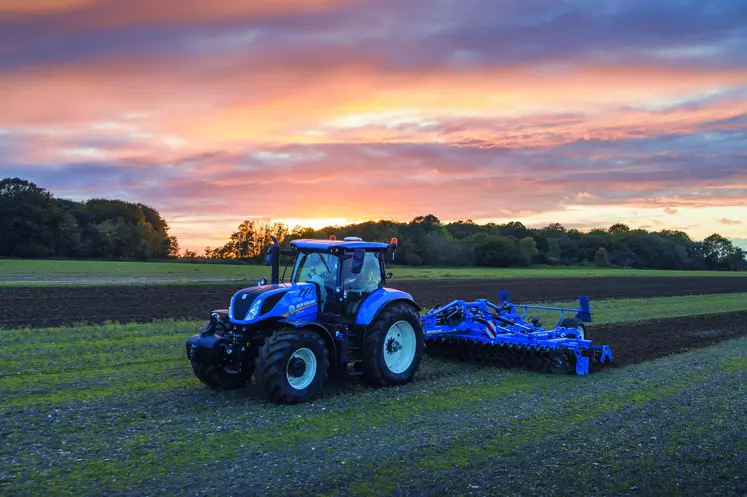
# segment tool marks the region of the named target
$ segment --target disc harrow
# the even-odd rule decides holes
[[[491,364],[509,368],[523,367],[529,370],[560,374],[574,372],[579,375],[584,375],[611,363],[614,357],[608,345],[593,345],[587,336],[585,323],[591,322],[591,311],[588,297],[579,297],[579,309],[549,307],[512,304],[506,291],[500,291],[500,306],[481,298],[471,303],[456,299],[448,304],[435,307],[422,316],[427,352],[430,356],[461,360],[466,362]],[[526,317],[530,310],[558,311],[560,316],[555,326],[550,329],[542,328],[542,317]],[[565,318],[565,312],[576,312],[573,318]],[[523,314],[517,313],[517,308],[523,309]]]

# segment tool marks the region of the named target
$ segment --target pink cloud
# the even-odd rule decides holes
[[[719,221],[720,224],[728,225],[729,226],[742,224],[742,221],[738,220],[733,220],[725,218],[721,218]]]
[[[678,211],[677,209],[670,207],[665,207],[664,210],[665,213],[671,215],[673,215],[677,213]]]

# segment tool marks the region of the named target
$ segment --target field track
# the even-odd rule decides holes
[[[211,309],[227,307],[232,294],[241,287],[256,283],[247,282],[223,285],[153,285],[29,287],[0,287],[0,327],[45,327],[67,325],[80,322],[99,323],[108,321],[131,322],[148,322],[155,319],[176,318],[192,319],[205,317]],[[635,277],[496,279],[391,280],[391,286],[411,293],[422,306],[431,306],[457,299],[472,300],[483,297],[497,302],[499,289],[508,290],[515,302],[531,302],[572,300],[581,295],[589,296],[593,300],[616,298],[655,297],[747,292],[747,278],[723,277]]]

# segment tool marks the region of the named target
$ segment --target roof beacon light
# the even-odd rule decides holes
[[[390,241],[390,245],[392,249],[392,263],[394,263],[396,250],[398,246],[398,242],[397,238],[393,237]]]
[[[334,235],[330,235],[330,238],[328,239],[332,240],[336,240],[336,236]]]

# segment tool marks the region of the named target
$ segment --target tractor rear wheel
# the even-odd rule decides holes
[[[394,303],[383,310],[375,320],[369,325],[364,344],[363,367],[363,375],[366,382],[375,386],[384,386],[407,383],[412,380],[422,360],[425,347],[422,323],[414,307],[405,303]]]
[[[566,328],[570,328],[575,330],[575,334],[576,338],[583,340],[587,340],[587,332],[585,324],[579,319],[575,318],[566,318],[561,322],[560,327]],[[574,333],[574,332],[570,332],[569,335]]]
[[[261,345],[256,361],[255,376],[258,383],[270,400],[277,403],[292,404],[309,400],[322,394],[323,388],[329,365],[329,354],[323,339],[316,333],[308,329],[295,329],[289,328],[277,331]]]

